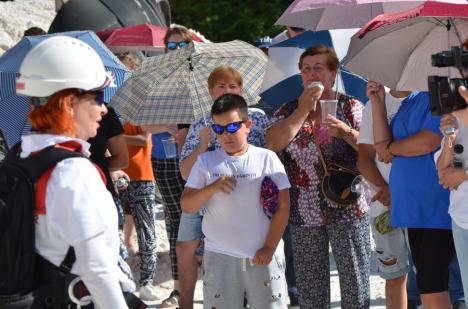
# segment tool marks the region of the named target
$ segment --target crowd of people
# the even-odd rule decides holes
[[[426,309],[466,308],[463,295],[468,292],[468,209],[466,205],[468,154],[461,153],[462,168],[453,166],[454,145],[468,146],[468,110],[461,110],[442,117],[431,115],[428,92],[385,91],[384,86],[374,81],[367,83],[367,103],[333,89],[340,66],[334,48],[318,45],[307,48],[297,60],[304,90],[296,100],[286,102],[270,117],[262,109],[249,106],[243,96],[243,76],[231,66],[221,66],[213,70],[206,81],[213,102],[210,114],[191,123],[143,126],[121,123],[115,111],[102,101],[102,89],[112,86],[97,53],[85,44],[69,37],[57,36],[41,42],[29,52],[21,65],[18,94],[48,98],[35,106],[29,117],[34,132],[22,137],[20,157],[25,158],[49,146],[66,147],[91,158],[69,158],[58,163],[51,173],[45,198],[47,212],[39,213],[36,223],[36,249],[38,254],[56,266],[60,265],[70,247],[74,248],[76,260],[71,273],[80,277],[98,308],[128,308],[124,292],[136,292],[143,301],[161,301],[161,308],[192,309],[199,266],[203,269],[204,308],[287,308],[288,304],[305,309],[330,308],[330,246],[338,269],[342,308],[370,308],[370,285],[371,234],[374,239],[380,275],[386,280],[386,308],[415,308],[421,302]],[[167,299],[161,300],[153,284],[157,266],[156,207],[156,188],[160,192],[165,214],[174,289]],[[360,185],[366,187],[361,196],[345,204],[331,200],[322,184],[331,163],[359,173],[366,179]],[[166,54],[185,47],[193,40],[185,27],[176,26],[168,29],[164,41]],[[78,79],[66,75],[69,70],[42,70],[27,63],[33,56],[52,67],[68,66],[83,76]],[[139,256],[140,280],[134,283],[124,260],[128,255]],[[117,56],[132,72],[138,69],[139,59],[125,52]],[[336,114],[322,113],[322,100],[336,100]],[[169,139],[177,146],[175,155],[166,151],[164,145]],[[291,37],[303,30],[294,28],[280,35]],[[460,95],[468,102],[468,91],[461,86]],[[260,47],[267,48],[266,39],[262,39]],[[68,298],[61,305],[74,305]],[[456,128],[448,135],[446,128]]]

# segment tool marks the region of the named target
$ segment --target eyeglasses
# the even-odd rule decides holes
[[[225,131],[231,134],[235,133],[240,129],[242,125],[245,121],[240,121],[236,122],[230,123],[224,126],[216,124],[212,124],[211,129],[218,135],[222,135],[224,131]]]
[[[104,96],[104,92],[103,90],[91,91],[87,91],[80,89],[78,89],[78,93],[79,95],[90,94],[95,96],[95,101],[100,105],[107,103],[105,100]]]
[[[178,48],[184,48],[189,42],[186,41],[176,42],[171,41],[167,43],[167,49],[172,50],[176,50]]]

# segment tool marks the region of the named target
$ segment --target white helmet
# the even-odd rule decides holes
[[[76,88],[81,89],[86,91],[103,89],[107,87],[112,83],[112,79],[107,75],[103,64],[97,52],[87,44],[77,39],[66,36],[54,36],[44,40],[30,50],[22,61],[19,71],[19,76],[16,82],[16,91],[18,95],[24,95],[36,97],[47,97],[57,92],[65,89]]]

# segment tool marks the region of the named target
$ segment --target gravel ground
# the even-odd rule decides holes
[[[172,284],[169,253],[169,245],[166,234],[163,214],[162,205],[158,205],[157,225],[158,245],[158,264],[156,277],[154,283],[162,299],[166,298],[172,290]],[[371,275],[370,279],[371,293],[371,308],[376,309],[385,309],[385,281],[379,277],[377,273],[377,263],[373,255],[371,265]],[[340,299],[340,288],[338,274],[333,256],[330,260],[331,298],[331,308],[341,308]],[[199,309],[203,308],[203,285],[201,280],[198,280],[195,293],[195,304],[194,308]],[[138,258],[130,258],[129,263],[134,271],[135,280],[139,278],[138,268]],[[158,308],[161,301],[149,302],[150,308]]]

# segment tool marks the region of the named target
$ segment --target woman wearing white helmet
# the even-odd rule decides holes
[[[67,158],[56,165],[48,179],[45,196],[45,210],[36,212],[36,252],[43,258],[56,266],[60,265],[70,247],[74,248],[76,258],[71,273],[80,277],[91,294],[94,304],[101,308],[127,308],[122,290],[133,292],[136,287],[119,265],[119,240],[116,208],[112,198],[100,176],[100,172],[87,158]],[[103,101],[102,90],[109,86],[111,82],[97,53],[85,43],[73,38],[61,36],[55,36],[43,41],[28,52],[21,65],[17,82],[17,94],[42,98],[32,100],[37,103],[28,117],[35,132],[22,137],[20,156],[24,158],[51,145],[59,145],[79,151],[89,157],[89,144],[84,141],[96,135],[101,117],[108,112]]]

